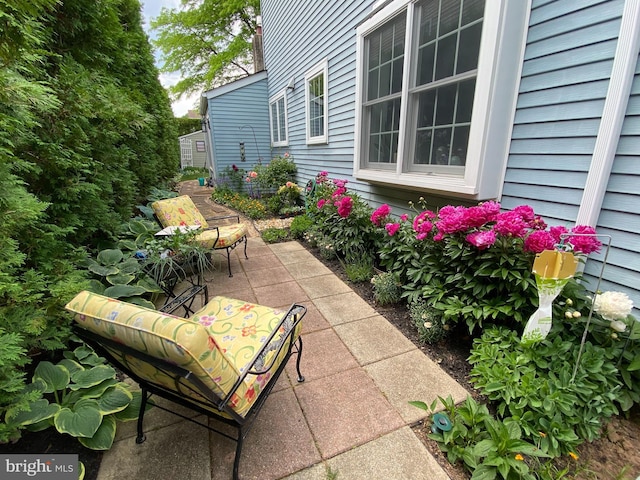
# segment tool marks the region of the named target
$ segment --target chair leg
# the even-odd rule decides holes
[[[229,277],[233,277],[231,270],[230,259],[230,249],[228,246],[226,249],[228,265]]]
[[[234,462],[233,469],[233,480],[238,480],[238,475],[239,465],[241,454],[245,433],[242,428],[243,427],[238,427],[238,437],[236,449]]]
[[[305,381],[304,375],[303,377],[300,370],[300,364],[303,346],[302,339],[301,337],[298,337],[298,348],[297,346],[298,353],[297,351],[296,367],[298,376],[297,381],[300,383]]]
[[[245,259],[248,259],[247,252],[247,246],[248,240],[246,236],[244,238],[244,251]]]
[[[142,386],[141,397],[141,402],[139,414],[137,424],[137,431],[136,444],[141,444],[147,439],[143,432],[143,420],[146,408],[148,398],[148,394],[146,389]]]

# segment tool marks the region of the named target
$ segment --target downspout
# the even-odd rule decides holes
[[[211,135],[211,131],[208,110],[208,101],[207,97],[203,95],[201,98],[200,112],[201,114],[202,130],[205,134],[204,136],[205,140],[206,158],[207,167],[209,171],[211,180],[215,180],[217,178],[217,174],[215,166],[215,159],[213,151],[213,140]]]
[[[608,89],[588,175],[586,181],[576,223],[595,227],[602,208],[604,198],[616,153],[625,116],[640,47],[640,0],[625,0],[619,35]]]

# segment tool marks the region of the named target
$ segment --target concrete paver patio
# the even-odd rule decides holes
[[[215,271],[206,274],[210,295],[223,295],[269,306],[286,308],[293,302],[305,305],[309,311],[303,322],[303,350],[301,367],[307,381],[297,384],[293,357],[260,413],[246,439],[240,463],[240,479],[325,480],[331,472],[346,480],[372,479],[445,480],[447,476],[409,427],[424,417],[424,412],[407,404],[411,400],[431,401],[438,396],[451,396],[458,402],[466,398],[466,391],[303,247],[297,242],[267,245],[253,232],[248,245],[248,261],[238,250],[232,253],[233,277],[229,278],[224,257]],[[146,442],[136,446],[134,424],[121,429],[112,449],[105,453],[97,479],[133,478],[153,480],[174,478],[189,479],[230,479],[235,445],[229,439],[156,409],[145,415]],[[195,187],[189,192],[199,208],[223,209],[206,202],[210,190]]]

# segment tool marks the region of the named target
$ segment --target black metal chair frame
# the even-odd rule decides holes
[[[247,252],[247,236],[246,234],[231,245],[226,247],[222,247],[216,248],[216,245],[219,239],[219,227],[215,226],[213,227],[209,227],[204,230],[216,230],[217,234],[217,237],[214,243],[213,248],[215,250],[226,250],[227,260],[228,265],[229,277],[234,277],[231,271],[230,258],[230,252],[235,249],[237,245],[244,241],[244,253],[245,259],[248,259]],[[237,218],[237,223],[241,223],[239,215],[230,215],[228,216],[221,216],[206,218],[206,222],[224,219]]]
[[[306,307],[294,303],[281,319],[278,325],[272,332],[262,348],[255,356],[249,367],[239,378],[229,393],[223,398],[214,392],[188,370],[149,355],[75,325],[74,332],[98,353],[139,384],[143,393],[137,423],[137,432],[136,443],[141,445],[146,439],[143,430],[144,416],[148,403],[206,428],[236,442],[236,448],[233,467],[233,480],[238,480],[239,463],[244,440],[253,425],[256,417],[285,367],[292,354],[296,354],[297,382],[305,382],[300,370],[300,364],[303,345],[301,336],[296,342],[286,341],[294,334],[296,327],[306,313]],[[288,347],[282,362],[273,374],[269,382],[244,417],[237,414],[228,404],[232,396],[242,384],[247,375],[259,375],[267,373],[272,367],[287,343]],[[140,377],[125,364],[110,353],[109,349],[121,352],[151,365],[173,379],[175,389],[171,390],[165,386]],[[149,401],[153,395],[157,396],[223,422],[236,428],[237,436],[232,436],[220,430]],[[189,390],[201,397],[201,401],[189,396],[181,395],[184,390]],[[267,354],[275,350],[271,360],[266,366],[264,360]],[[274,338],[282,326],[286,332],[278,339]],[[227,414],[229,418],[215,412],[212,408]]]

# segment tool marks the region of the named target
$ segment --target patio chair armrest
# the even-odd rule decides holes
[[[296,328],[306,313],[306,309],[303,305],[293,304],[278,324],[273,330],[263,348],[259,351],[246,374],[261,375],[269,371],[277,360],[281,351],[285,345],[292,345],[294,340],[292,337]],[[265,365],[266,358],[271,353],[271,360]],[[282,328],[282,333],[278,335]]]
[[[238,215],[227,215],[225,216],[220,216],[210,217],[205,219],[207,222],[219,220],[229,219],[233,218],[237,219],[237,223],[240,223],[240,216]]]

